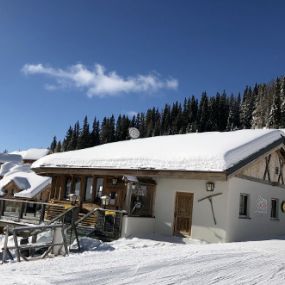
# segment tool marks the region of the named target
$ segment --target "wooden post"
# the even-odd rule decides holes
[[[82,208],[83,201],[85,200],[85,196],[86,184],[86,179],[87,181],[86,177],[82,176],[80,178],[80,194],[79,201],[80,205],[79,203],[80,208]]]
[[[8,251],[7,247],[9,234],[9,226],[6,226],[5,229],[6,230],[4,244],[3,250],[2,261],[2,265],[5,262],[7,254],[7,249]]]
[[[68,249],[65,235],[64,230],[64,224],[62,224],[61,232],[62,234],[63,243],[65,251],[65,254],[63,255],[68,255]]]
[[[44,204],[42,205],[41,206],[41,210],[39,223],[40,225],[43,221],[44,222],[45,213],[46,205]]]
[[[19,261],[20,263],[20,252],[18,243],[17,236],[15,231],[14,229],[13,233],[15,248],[16,255],[18,263]]]
[[[4,212],[4,202],[2,199],[0,202],[0,219],[3,214]]]
[[[23,201],[21,204],[20,202],[20,206],[19,209],[20,207],[19,212],[19,217],[18,217],[20,221],[23,217],[24,209],[25,205]]]
[[[35,243],[36,243],[37,239],[37,234],[33,234],[35,235],[32,235],[32,241],[30,242]],[[33,258],[35,251],[35,249],[33,248],[31,249],[30,250],[30,256],[32,256]]]
[[[92,201],[94,204],[96,200],[97,190],[97,180],[96,176],[93,176],[93,181],[92,185],[93,187],[92,191],[93,189],[92,196]]]

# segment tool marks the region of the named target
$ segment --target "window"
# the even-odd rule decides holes
[[[70,177],[66,179],[65,186],[64,197],[65,199],[69,199],[70,197],[70,196],[72,189],[72,178]]]
[[[78,198],[80,197],[80,193],[81,179],[82,178],[78,177],[75,179],[74,192],[74,193]]]
[[[85,197],[85,201],[92,201],[93,191],[93,178],[91,177],[87,177],[86,182]]]
[[[249,216],[248,209],[249,195],[247,194],[240,194],[240,198],[239,215],[241,217],[247,217]]]
[[[130,216],[141,216],[148,217],[152,216],[153,201],[154,195],[154,187],[150,185],[144,185],[137,183],[139,184],[133,184],[132,186],[132,190],[130,208]]]
[[[100,198],[102,196],[103,190],[104,178],[97,178],[96,183],[96,198]]]
[[[271,199],[271,219],[278,219],[278,199]]]

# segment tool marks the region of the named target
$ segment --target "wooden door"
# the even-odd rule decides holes
[[[175,207],[174,220],[174,234],[177,235],[190,236],[191,234],[192,217],[193,201],[193,194],[191,193],[177,192],[176,195]]]

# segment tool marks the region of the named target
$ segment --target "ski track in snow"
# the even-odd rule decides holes
[[[164,285],[179,284],[278,284],[285,284],[285,240],[277,240],[223,244],[180,244],[141,239],[123,239],[111,243],[109,247],[115,250],[101,250],[85,252],[80,254],[71,254],[67,257],[58,257],[37,261],[5,264],[0,266],[0,284],[82,284],[101,284],[110,285],[137,284],[141,285],[160,284]]]

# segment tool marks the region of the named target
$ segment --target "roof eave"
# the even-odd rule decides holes
[[[252,164],[257,161],[256,160],[266,156],[270,153],[284,145],[285,141],[285,137],[281,135],[281,138],[261,149],[229,168],[225,171],[227,178],[229,178],[236,175],[237,174],[243,169],[251,164]]]
[[[226,180],[226,176],[225,172],[221,171],[197,171],[175,170],[165,170],[143,169],[113,169],[91,168],[85,168],[63,167],[40,167],[32,169],[39,175],[51,176],[64,174],[67,175],[100,175],[104,176],[107,175],[112,176],[116,176],[131,175],[139,177],[166,177],[177,178],[211,180],[217,180],[224,181]]]
[[[32,169],[38,174],[46,176],[63,175],[63,174],[68,175],[105,175],[114,176],[127,175],[131,175],[139,177],[163,177],[176,178],[195,179],[206,180],[225,181],[229,178],[235,175],[250,164],[254,163],[259,158],[266,155],[279,147],[284,145],[285,140],[282,135],[281,138],[277,140],[256,152],[229,168],[223,171],[198,171],[176,170],[166,170],[144,169],[114,169],[92,168],[64,167],[65,166],[51,167],[37,167]]]

